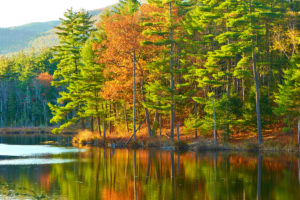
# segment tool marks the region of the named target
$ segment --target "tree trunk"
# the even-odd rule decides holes
[[[157,128],[157,126],[159,115],[158,111],[156,110],[154,119],[152,127],[152,136],[154,136]]]
[[[259,84],[257,74],[256,61],[255,56],[255,52],[254,45],[252,50],[253,62],[253,70],[255,83],[256,95],[256,105],[257,121],[258,136],[258,140],[259,144],[262,144],[262,137],[261,126],[261,122],[260,105],[260,99],[259,88]]]
[[[119,117],[118,112],[118,106],[115,102],[113,105],[113,108],[116,121]]]
[[[125,121],[127,129],[127,133],[129,133],[129,129],[127,115],[126,103],[126,101],[124,104],[124,111]]]
[[[111,118],[111,102],[109,104],[109,118]],[[111,127],[112,123],[111,125],[111,119],[109,121],[109,134],[111,134]]]
[[[197,102],[195,102],[194,105],[194,110],[195,114],[194,112],[195,119],[195,123],[197,119]],[[198,139],[197,127],[196,129],[195,127],[195,139]],[[197,96],[197,86],[195,83],[195,96]]]
[[[229,63],[227,65],[227,73],[228,71],[227,80],[227,95],[226,110],[226,132],[227,140],[231,139],[230,138],[229,122],[230,115],[229,111],[230,112],[229,104],[230,100],[230,91],[231,87],[230,78],[229,72],[230,74],[230,60]]]
[[[100,135],[101,136],[102,136],[101,129],[101,121],[99,116],[97,116],[97,122],[98,132]]]
[[[43,100],[42,102],[43,108],[43,112],[44,124],[47,128],[48,125],[47,114],[47,109],[46,104],[47,106],[46,100]]]
[[[193,103],[196,105],[194,105],[195,109],[195,120],[198,120],[197,119],[197,102]],[[197,127],[196,129],[195,127],[195,139],[198,139]],[[197,121],[195,121],[195,122],[196,122]]]
[[[298,118],[298,146],[300,149],[300,115]]]
[[[133,103],[133,128],[134,142],[136,142],[136,56],[134,51],[133,54],[133,69],[134,89],[133,94],[134,92]]]
[[[254,39],[252,39],[252,54],[253,68],[253,72],[255,84],[256,96],[256,105],[257,121],[258,137],[258,141],[261,146],[262,143],[262,139],[261,126],[261,122],[260,105],[260,101],[259,86],[257,70],[256,63],[255,47],[254,43]],[[250,14],[252,13],[251,4],[251,0],[249,0],[249,4]],[[252,22],[251,25],[252,27]]]
[[[171,43],[170,48],[170,71],[171,75],[170,76],[170,80],[171,98],[172,100],[171,104],[171,108],[170,131],[170,135],[172,142],[174,139],[174,126],[175,114],[174,91],[174,87],[173,70],[173,35],[173,28],[170,28],[170,39]],[[170,21],[172,27],[172,2],[170,2],[170,8],[169,6],[170,16]]]
[[[90,126],[91,132],[94,132],[94,119],[95,118],[91,117]]]
[[[145,110],[146,118],[146,122],[149,136],[152,137],[152,133],[150,121],[149,115],[149,111],[146,107],[144,110]]]
[[[229,121],[230,115],[229,111],[230,112],[229,104],[230,98],[230,90],[231,84],[230,80],[231,78],[230,74],[231,66],[231,60],[229,57],[229,60],[227,62],[227,86],[226,91],[227,89],[227,94],[226,111],[226,136],[228,141],[230,138]],[[228,19],[226,19],[226,31],[228,32],[230,31],[228,26],[227,25]],[[229,46],[231,42],[230,39],[230,38],[228,38],[227,43]],[[228,14],[228,7],[227,5],[226,11]]]
[[[180,137],[179,126],[179,122],[177,125],[177,139],[178,143],[180,141]]]
[[[162,133],[162,114],[160,114],[160,137]]]
[[[214,103],[214,99],[212,99],[213,112],[214,124],[214,143],[217,144],[218,142],[217,137],[217,133],[216,120],[216,116]]]
[[[106,130],[105,121],[103,121],[103,133],[104,141],[106,138]]]
[[[149,116],[149,112],[147,108],[146,107],[144,108],[146,116],[146,120],[148,132],[149,137],[152,137],[151,125]],[[141,90],[143,96],[143,100],[145,103],[144,88],[144,82],[142,79],[141,84],[141,88],[142,92]]]
[[[177,156],[177,174],[181,173],[180,172],[180,153],[178,153]]]
[[[245,86],[244,82],[244,78],[242,78],[242,99],[244,104],[245,98],[245,89],[243,88],[245,88],[244,84]]]
[[[85,130],[86,128],[85,123],[85,119],[83,118],[81,118],[81,124],[82,130]]]

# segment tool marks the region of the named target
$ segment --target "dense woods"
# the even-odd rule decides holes
[[[80,125],[82,129],[88,128],[104,137],[109,133],[114,134],[126,133],[136,135],[141,126],[150,137],[160,134],[168,134],[173,141],[177,124],[183,133],[192,135],[196,138],[200,135],[213,135],[217,143],[217,135],[226,140],[236,133],[257,132],[258,142],[262,143],[262,133],[266,127],[280,126],[288,133],[296,132],[299,119],[300,124],[300,79],[299,34],[299,2],[291,0],[161,0],[149,0],[142,5],[136,0],[122,0],[117,6],[101,14],[100,20],[95,28],[88,12],[68,10],[57,29],[57,34],[60,41],[56,47],[38,54],[33,53],[28,55],[20,54],[9,58],[0,57],[0,127],[13,126],[46,126],[50,124],[57,126],[52,132],[58,133],[67,127]]]
[[[58,95],[57,89],[51,86],[52,76],[53,73],[56,68],[56,62],[51,63],[52,54],[49,50],[45,50],[40,53],[33,52],[29,54],[25,54],[21,52],[14,56],[8,58],[4,56],[0,58],[0,127],[23,127],[44,126],[48,126],[52,116],[48,106],[48,102],[55,102]]]

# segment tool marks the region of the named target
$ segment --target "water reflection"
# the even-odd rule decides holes
[[[263,159],[261,154],[259,154],[258,159],[258,168],[257,183],[257,200],[260,200],[261,198],[261,181],[262,177],[261,179],[262,173],[262,159]]]
[[[57,144],[61,144],[65,146],[71,146],[72,142],[72,135],[63,135],[45,134],[0,134],[0,143],[3,144],[13,144],[32,145],[38,145],[46,143]]]
[[[0,196],[22,194],[31,195],[31,190],[35,191],[35,195],[51,199],[115,199],[119,200],[132,199],[231,199],[300,199],[300,189],[298,173],[298,157],[290,155],[276,156],[209,153],[202,155],[191,152],[180,154],[172,152],[137,150],[118,150],[91,148],[83,152],[68,154],[64,154],[64,158],[73,160],[73,162],[30,166],[18,165],[11,167],[4,165],[0,165]]]
[[[56,147],[48,145],[16,145],[0,144],[0,156],[17,156],[22,157],[33,156],[50,155],[66,153],[74,152],[83,151],[76,148],[70,148]]]
[[[134,150],[134,199],[136,200],[137,198],[137,188],[136,184],[137,180],[135,179],[137,179],[136,168],[136,150]],[[147,175],[148,177],[148,174]]]
[[[25,159],[14,159],[0,160],[0,165],[43,165],[54,164],[63,163],[72,162],[75,160],[71,159],[61,159],[37,158],[29,158]]]

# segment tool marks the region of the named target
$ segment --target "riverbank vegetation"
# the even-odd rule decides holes
[[[187,139],[212,139],[214,143],[221,142],[243,142],[255,137],[259,146],[271,137],[284,139],[283,141],[293,145],[298,142],[295,133],[299,131],[300,117],[300,86],[299,25],[297,21],[299,14],[299,4],[295,1],[276,1],[252,0],[246,1],[228,0],[224,1],[196,0],[185,1],[177,0],[148,0],[144,5],[135,0],[124,0],[114,7],[101,14],[100,20],[95,28],[90,15],[84,11],[68,10],[57,29],[59,45],[38,55],[34,54],[28,55],[20,54],[12,58],[1,57],[0,62],[0,110],[0,123],[1,127],[30,126],[55,126],[53,132],[58,133],[70,127],[81,129],[87,129],[104,140],[108,137],[140,138],[144,136],[151,141],[156,136],[166,137],[173,142],[178,132]]]

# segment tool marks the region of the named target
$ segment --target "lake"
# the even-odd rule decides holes
[[[300,199],[300,184],[299,157],[292,154],[269,155],[263,154],[218,153],[210,152],[200,154],[193,152],[179,153],[166,151],[115,149],[91,148],[80,149],[72,147],[47,145],[41,144],[46,136],[28,136],[32,139],[19,138],[25,136],[0,136],[0,187],[0,199],[76,199],[80,200],[89,199],[115,199],[120,200],[131,199],[180,199],[184,200],[199,199],[268,199],[272,200],[281,199],[293,200]],[[47,139],[58,140],[49,136]]]

